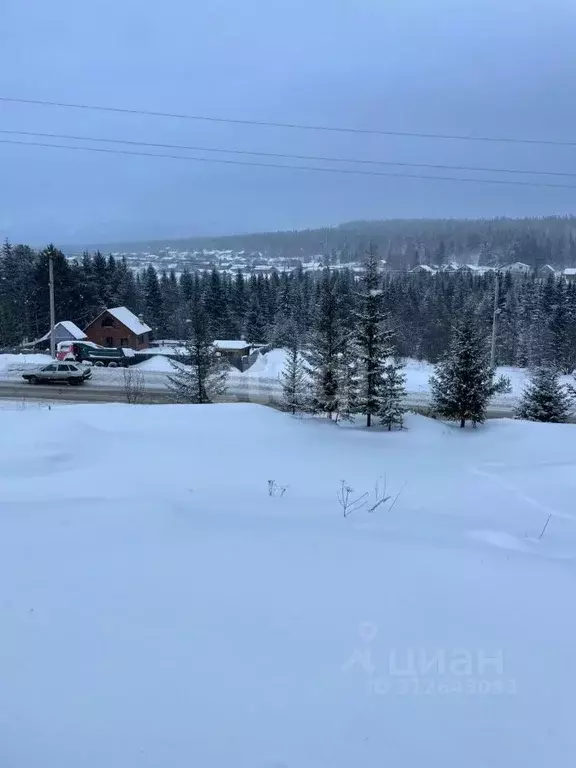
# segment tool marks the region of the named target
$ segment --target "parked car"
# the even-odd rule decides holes
[[[32,371],[22,374],[22,377],[31,384],[52,383],[67,383],[71,385],[79,385],[84,383],[87,379],[91,378],[92,373],[90,369],[68,362],[64,363],[60,362],[53,362],[47,365],[42,366]]]

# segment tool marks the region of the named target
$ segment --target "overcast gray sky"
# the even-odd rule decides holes
[[[459,0],[214,0],[202,4],[188,0],[49,0],[0,0],[0,95],[261,120],[296,122],[409,131],[575,139],[576,5],[572,0],[486,0],[470,3]],[[36,243],[52,240],[61,243],[225,233],[334,224],[354,218],[523,215],[575,212],[576,191],[322,174],[88,153],[0,144],[0,236]],[[0,128],[267,151],[359,157],[416,162],[503,166],[576,172],[576,149],[336,134],[218,124],[0,103]]]

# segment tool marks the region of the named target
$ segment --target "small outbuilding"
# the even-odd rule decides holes
[[[54,327],[55,342],[57,346],[58,342],[68,341],[81,341],[87,339],[86,335],[73,321],[59,321]],[[41,337],[25,345],[27,347],[41,350],[50,348],[50,330]]]

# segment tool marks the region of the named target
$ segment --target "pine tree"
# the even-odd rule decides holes
[[[340,411],[341,384],[341,370],[346,361],[344,354],[346,350],[348,332],[342,325],[334,277],[329,268],[325,268],[322,273],[317,306],[312,329],[304,356],[311,379],[311,409],[315,412],[325,413],[331,419]]]
[[[187,354],[185,362],[171,361],[176,373],[168,376],[169,386],[175,400],[182,403],[195,403],[199,404],[212,402],[212,398],[225,393],[227,373],[225,362],[214,347],[208,316],[203,306],[198,305],[190,324],[190,337],[185,346]]]
[[[448,355],[445,360],[437,364],[434,374],[430,380],[433,407],[443,418],[460,421],[460,427],[465,427],[466,421],[471,421],[474,426],[484,422],[487,405],[491,397],[500,392],[508,391],[510,386],[509,381],[503,377],[496,379],[494,370],[490,367],[487,340],[478,330],[471,316],[466,316],[454,330]]]
[[[560,384],[557,370],[550,367],[540,367],[533,372],[529,384],[524,391],[516,413],[519,418],[532,421],[561,423],[566,422],[572,407],[572,396],[569,389],[565,386]]]
[[[355,325],[354,342],[358,359],[358,412],[366,415],[366,426],[370,428],[373,416],[379,412],[383,402],[384,372],[387,358],[392,352],[390,344],[390,335],[385,326],[386,318],[383,303],[383,292],[380,286],[380,278],[378,271],[377,251],[374,245],[369,246],[362,284],[362,291],[358,299],[358,308],[355,313]]]
[[[403,420],[405,411],[404,400],[406,396],[404,365],[401,359],[394,356],[389,356],[384,367],[383,388],[378,415],[380,424],[387,426],[389,431],[393,428],[401,428],[403,425]]]
[[[296,324],[293,321],[288,328],[291,332],[289,344],[287,346],[287,355],[286,362],[280,377],[282,389],[282,407],[293,414],[299,411],[305,410],[306,402],[306,374],[302,355],[301,346]]]

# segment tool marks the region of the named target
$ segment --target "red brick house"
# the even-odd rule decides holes
[[[148,325],[144,324],[135,314],[125,307],[118,307],[105,310],[92,321],[85,329],[87,339],[97,344],[108,347],[127,347],[137,350],[145,349],[149,346],[151,329]]]

